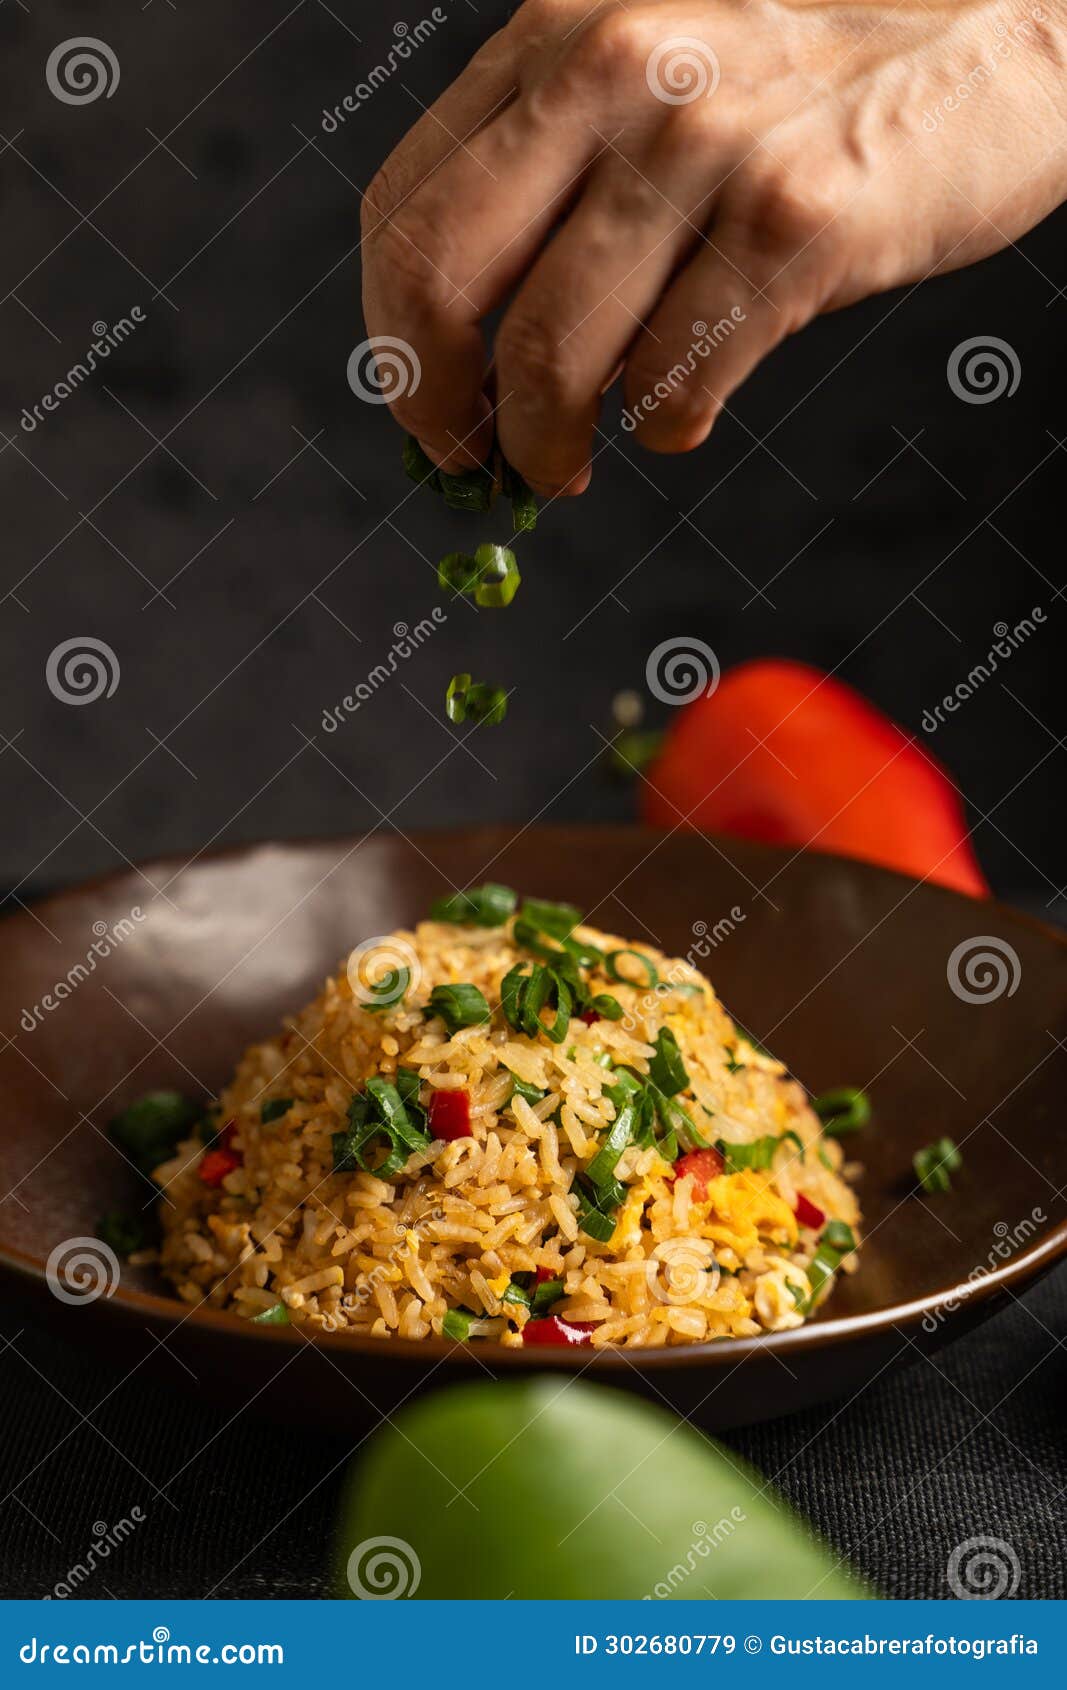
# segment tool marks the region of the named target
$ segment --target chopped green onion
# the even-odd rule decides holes
[[[665,1135],[659,1146],[666,1159],[673,1162],[677,1153],[677,1143],[681,1142],[687,1149],[707,1148],[708,1142],[696,1127],[688,1111],[673,1099],[667,1097],[651,1085],[647,1088]]]
[[[148,1245],[150,1235],[149,1228],[142,1216],[112,1211],[96,1222],[95,1236],[101,1240],[119,1256],[126,1257]]]
[[[818,1158],[823,1167],[829,1171],[834,1172],[834,1165],[828,1156],[824,1148],[820,1145],[817,1149]]]
[[[776,1150],[781,1141],[777,1135],[765,1135],[749,1143],[730,1143],[720,1139],[717,1143],[717,1147],[724,1158],[726,1172],[730,1174],[746,1170],[762,1171],[770,1167]]]
[[[538,507],[536,497],[523,478],[512,466],[504,462],[501,467],[501,491],[511,501],[513,526],[516,534],[533,530],[536,525]]]
[[[726,1064],[727,1072],[733,1074],[741,1070],[745,1067],[745,1063],[737,1061],[737,1046],[732,1047],[725,1045],[723,1047],[726,1052],[727,1059]]]
[[[824,1092],[813,1100],[812,1107],[822,1122],[824,1131],[831,1136],[838,1137],[861,1129],[870,1122],[872,1111],[870,1100],[866,1093],[860,1088],[846,1086]]]
[[[523,1306],[529,1309],[531,1305],[531,1297],[529,1292],[513,1278],[501,1296],[500,1301],[505,1304],[509,1303]]]
[[[611,1021],[620,1020],[625,1013],[622,1006],[615,997],[609,994],[598,994],[591,999],[589,1007],[604,1019]]]
[[[523,983],[520,1007],[521,1029],[533,1038],[543,1031],[553,1043],[561,1044],[566,1035],[573,1005],[573,995],[569,982],[553,971],[535,962],[532,966],[530,978]],[[548,1004],[554,1004],[555,1014],[551,1024],[545,1024],[541,1019],[541,1011]]]
[[[441,897],[431,905],[430,919],[441,923],[491,928],[503,925],[515,911],[517,896],[510,888],[494,883],[484,885]]]
[[[509,1026],[516,1031],[522,1031],[522,1009],[524,993],[528,980],[525,963],[519,963],[507,972],[501,981],[501,1007],[505,1018]]]
[[[387,972],[379,979],[364,988],[359,1000],[360,1007],[368,1012],[376,1014],[402,1007],[404,999],[410,987],[412,975],[411,970],[401,964]]]
[[[109,1133],[128,1158],[145,1174],[149,1174],[172,1154],[177,1144],[187,1135],[203,1114],[202,1107],[176,1091],[159,1090],[143,1094],[109,1122]]]
[[[629,948],[622,948],[606,954],[605,965],[608,973],[611,978],[627,985],[635,986],[641,983],[620,972],[616,959],[625,956],[635,957],[646,972],[646,986],[653,988],[659,985],[659,974],[650,960],[642,952]]]
[[[474,594],[475,604],[482,608],[500,608],[508,606],[513,600],[521,583],[521,578],[514,552],[507,547],[486,543],[477,548],[474,558],[478,573]]]
[[[668,1097],[672,1097],[689,1087],[689,1075],[681,1056],[675,1035],[668,1027],[662,1027],[658,1032],[654,1041],[656,1054],[649,1063],[649,1076],[658,1090]]]
[[[456,550],[445,555],[439,563],[437,574],[439,588],[444,592],[450,592],[457,595],[465,595],[474,591],[479,578],[478,566],[473,556]]]
[[[826,1225],[821,1236],[820,1242],[832,1248],[840,1250],[844,1253],[848,1253],[856,1249],[856,1242],[854,1234],[850,1226],[845,1222],[838,1220],[831,1220]]]
[[[252,1318],[252,1323],[268,1325],[286,1325],[291,1323],[287,1306],[283,1302],[279,1301]]]
[[[399,1066],[396,1071],[395,1084],[405,1109],[410,1109],[412,1104],[418,1104],[422,1081],[418,1072],[413,1069]]]
[[[916,1152],[913,1158],[915,1172],[924,1190],[930,1193],[945,1192],[951,1189],[951,1174],[957,1172],[962,1165],[962,1155],[951,1138],[943,1137]]]
[[[560,940],[569,937],[575,927],[581,924],[583,918],[580,911],[573,905],[533,899],[524,899],[519,916],[538,930]]]
[[[597,1153],[585,1169],[585,1177],[596,1188],[601,1188],[613,1177],[615,1168],[623,1153],[633,1141],[635,1127],[638,1121],[638,1111],[632,1098],[628,1097],[617,1110],[616,1118]],[[606,1088],[609,1095],[611,1088]]]
[[[481,467],[457,473],[438,470],[439,489],[447,506],[452,509],[477,513],[487,512],[491,506],[495,490],[493,478],[487,468]]]
[[[536,1103],[542,1101],[547,1094],[545,1091],[512,1075],[512,1088],[508,1101],[509,1102],[516,1096],[520,1097],[532,1107]]]
[[[442,1335],[458,1341],[465,1341],[469,1339],[471,1327],[478,1318],[474,1313],[463,1309],[452,1309],[447,1312],[442,1321]]]
[[[450,679],[446,692],[446,714],[449,720],[457,724],[466,721],[466,701],[473,680],[469,673],[457,673]]]
[[[439,472],[414,436],[408,435],[405,440],[403,451],[403,466],[407,474],[413,481],[427,486],[436,492],[440,492]]]
[[[515,944],[545,961],[552,961],[566,954],[542,942],[537,928],[520,915],[515,921],[513,929],[513,937]]]
[[[461,723],[468,719],[476,724],[497,725],[504,720],[507,710],[507,695],[503,688],[480,682],[472,682],[469,675],[461,674],[452,677],[446,692],[446,712],[451,721]]]
[[[531,1315],[536,1317],[543,1314],[564,1295],[564,1283],[562,1277],[555,1277],[542,1281],[533,1288],[530,1301]]]
[[[382,1179],[388,1179],[403,1168],[412,1153],[427,1146],[431,1142],[425,1128],[425,1113],[415,1101],[406,1107],[398,1087],[376,1075],[368,1080],[366,1093],[354,1093],[348,1108],[348,1128],[332,1135],[333,1173],[370,1172]],[[374,1139],[384,1137],[390,1146],[383,1161],[373,1166],[366,1159],[365,1151]],[[410,1090],[410,1082],[405,1081],[405,1087]]]
[[[276,1098],[266,1101],[261,1107],[261,1123],[267,1125],[285,1116],[292,1106],[294,1100],[290,1098]]]
[[[429,1001],[429,1012],[440,1016],[451,1035],[461,1028],[490,1022],[491,1016],[490,1007],[479,989],[469,983],[438,985],[431,993]]]
[[[608,1242],[615,1232],[615,1219],[601,1207],[602,1194],[591,1192],[579,1185],[576,1189],[579,1197],[579,1213],[578,1218],[580,1229],[589,1236],[602,1243]]]
[[[590,968],[603,965],[605,959],[602,951],[591,943],[569,935],[561,939],[562,948],[575,960],[579,967]]]
[[[803,1141],[798,1134],[794,1130],[790,1129],[781,1135],[780,1143],[790,1138],[794,1142],[796,1146],[801,1159],[804,1160],[805,1154],[805,1146]]]

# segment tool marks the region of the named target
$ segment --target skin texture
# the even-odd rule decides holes
[[[967,265],[1013,242],[1067,197],[1067,0],[904,0],[898,4],[784,4],[779,0],[527,0],[396,148],[368,189],[364,204],[364,307],[368,334],[405,340],[422,366],[419,384],[390,407],[436,462],[457,470],[485,459],[495,426],[505,455],[543,497],[585,491],[602,394],[619,373],[636,440],[657,452],[688,451],[703,442],[733,392],[776,344],[818,315],[877,292]],[[490,354],[480,322],[501,304],[507,305]]]

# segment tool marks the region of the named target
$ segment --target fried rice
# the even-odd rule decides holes
[[[656,1347],[777,1332],[802,1325],[831,1291],[837,1272],[855,1270],[859,1211],[838,1139],[826,1133],[803,1087],[738,1028],[693,963],[575,922],[534,938],[521,909],[491,927],[435,918],[360,946],[279,1034],[248,1049],[200,1134],[185,1139],[154,1175],[163,1192],[161,1268],[184,1300],[270,1323],[291,1321],[309,1329],[412,1340],[438,1335],[498,1341]],[[524,1007],[521,992],[538,970],[551,978]]]

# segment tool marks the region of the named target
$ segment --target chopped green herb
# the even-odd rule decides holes
[[[283,1302],[279,1301],[252,1318],[252,1324],[277,1325],[286,1325],[291,1323],[287,1306]]]
[[[333,1169],[335,1173],[355,1172],[358,1168],[387,1180],[402,1169],[412,1153],[427,1146],[430,1141],[425,1125],[425,1113],[415,1101],[406,1107],[398,1087],[376,1075],[367,1081],[366,1093],[354,1093],[348,1108],[348,1128],[332,1135]],[[365,1152],[373,1141],[385,1137],[389,1147],[383,1160],[373,1165],[367,1160]]]
[[[276,1098],[265,1101],[261,1107],[261,1123],[267,1125],[285,1116],[292,1106],[294,1100],[290,1098]]]
[[[564,1283],[562,1277],[555,1277],[536,1284],[532,1291],[530,1303],[531,1315],[535,1317],[543,1314],[564,1295]]]
[[[529,1309],[531,1305],[531,1297],[529,1291],[513,1278],[501,1296],[500,1301],[505,1304],[509,1303],[523,1306]]]
[[[536,525],[538,507],[536,497],[521,475],[504,461],[501,467],[501,491],[511,502],[513,527],[516,535],[533,530]]]
[[[459,551],[447,553],[440,561],[437,572],[439,588],[444,592],[450,592],[457,595],[466,595],[472,593],[478,584],[479,576],[478,564],[473,556]]]
[[[117,1256],[126,1257],[143,1248],[150,1242],[150,1229],[141,1215],[112,1211],[96,1222],[95,1235],[114,1251]]]
[[[609,994],[598,994],[591,999],[589,1007],[604,1019],[611,1021],[620,1020],[625,1013],[622,1006],[615,997]]]
[[[781,1135],[781,1143],[790,1138],[795,1144],[802,1162],[805,1157],[805,1145],[798,1133],[790,1129]]]
[[[512,1088],[508,1101],[510,1102],[515,1096],[519,1096],[531,1106],[540,1101],[547,1095],[545,1091],[522,1080],[512,1074]]]
[[[465,1341],[469,1339],[471,1327],[478,1318],[473,1312],[462,1309],[452,1309],[447,1312],[442,1321],[442,1335],[458,1341]]]
[[[575,1186],[579,1199],[579,1211],[578,1218],[580,1229],[598,1241],[604,1243],[608,1242],[613,1235],[616,1223],[612,1214],[607,1212],[607,1193],[593,1189],[578,1181]],[[620,1191],[625,1188],[617,1187]]]
[[[446,691],[446,713],[450,721],[460,723],[469,720],[477,724],[497,725],[505,719],[507,708],[507,695],[503,688],[480,682],[473,682],[469,674],[462,673],[452,676]]]
[[[461,472],[447,472],[438,469],[438,487],[448,508],[482,514],[490,509],[495,491],[493,477],[487,468],[481,467]]]
[[[494,883],[484,885],[448,895],[435,900],[431,906],[430,919],[442,923],[490,928],[504,925],[514,912],[517,901],[516,893],[510,888]]]
[[[770,1167],[776,1150],[781,1141],[777,1135],[765,1135],[749,1143],[730,1143],[720,1139],[717,1143],[717,1147],[724,1158],[726,1172],[730,1174],[746,1170],[762,1171]]]
[[[611,978],[627,985],[635,986],[642,983],[633,979],[620,971],[617,959],[626,956],[636,958],[646,973],[646,979],[643,983],[653,989],[660,984],[658,972],[648,957],[636,950],[629,948],[621,948],[606,954],[605,965],[608,973]]]
[[[654,1040],[656,1053],[649,1063],[649,1076],[658,1090],[668,1097],[672,1097],[689,1087],[689,1075],[681,1056],[675,1035],[668,1027],[661,1027]]]
[[[912,1159],[915,1172],[924,1190],[929,1193],[948,1192],[951,1188],[951,1174],[956,1173],[962,1165],[962,1156],[954,1141],[948,1137],[943,1137],[917,1151]]]
[[[839,1137],[861,1129],[870,1122],[872,1110],[868,1095],[861,1089],[853,1087],[841,1087],[822,1093],[813,1100],[812,1107],[822,1122],[824,1131],[831,1136]]]
[[[737,1046],[731,1047],[724,1044],[727,1058],[726,1064],[727,1072],[733,1074],[741,1070],[745,1067],[744,1063],[737,1060]]]
[[[635,1130],[639,1123],[639,1110],[631,1095],[623,1093],[621,1098],[612,1100],[616,1103],[616,1117],[597,1153],[585,1169],[585,1177],[598,1191],[613,1179],[615,1168],[623,1153],[634,1140]],[[610,1097],[613,1088],[606,1088],[606,1092]]]
[[[469,983],[442,985],[434,988],[429,998],[429,1013],[439,1015],[445,1023],[447,1029],[451,1035],[464,1027],[490,1022],[491,1016],[490,1007],[479,989]]]
[[[477,580],[474,590],[474,603],[481,608],[502,608],[511,604],[522,581],[514,552],[506,547],[488,543],[479,546],[473,556],[477,571]]]
[[[422,1084],[421,1077],[416,1070],[404,1067],[397,1067],[395,1081],[397,1091],[406,1110],[418,1102]]]
[[[856,1242],[854,1234],[850,1226],[845,1222],[838,1220],[831,1220],[826,1225],[822,1233],[820,1242],[830,1247],[841,1251],[846,1254],[856,1248]]]
[[[130,1160],[144,1173],[149,1174],[172,1154],[178,1142],[187,1136],[202,1115],[202,1107],[175,1091],[159,1090],[142,1095],[108,1123],[111,1136]]]
[[[427,486],[436,492],[440,492],[439,472],[414,436],[408,435],[405,440],[403,451],[403,466],[408,476],[415,482]]]
[[[521,918],[537,930],[559,940],[569,937],[575,927],[581,924],[583,918],[580,911],[572,905],[535,899],[524,899],[520,912]]]
[[[823,1167],[832,1172],[835,1171],[834,1166],[823,1147],[819,1146],[817,1150],[818,1158]]]

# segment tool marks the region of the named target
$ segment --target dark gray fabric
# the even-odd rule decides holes
[[[95,1521],[112,1528],[138,1506],[146,1518],[76,1591],[87,1597],[316,1597],[328,1594],[331,1541],[348,1448],[337,1438],[262,1424],[248,1411],[231,1420],[188,1395],[174,1363],[174,1384],[146,1387],[142,1373],[108,1397],[116,1382],[86,1354],[52,1348],[39,1336],[25,1331],[0,1359],[0,1594],[38,1596],[52,1589],[93,1543]],[[1020,1563],[1019,1597],[1067,1597],[1067,1430],[1062,1409],[1067,1391],[1067,1271],[1061,1271],[1003,1314],[935,1358],[878,1381],[855,1399],[738,1432],[728,1438],[882,1591],[892,1597],[945,1598],[948,1556],[967,1539],[989,1535],[1011,1546]]]

